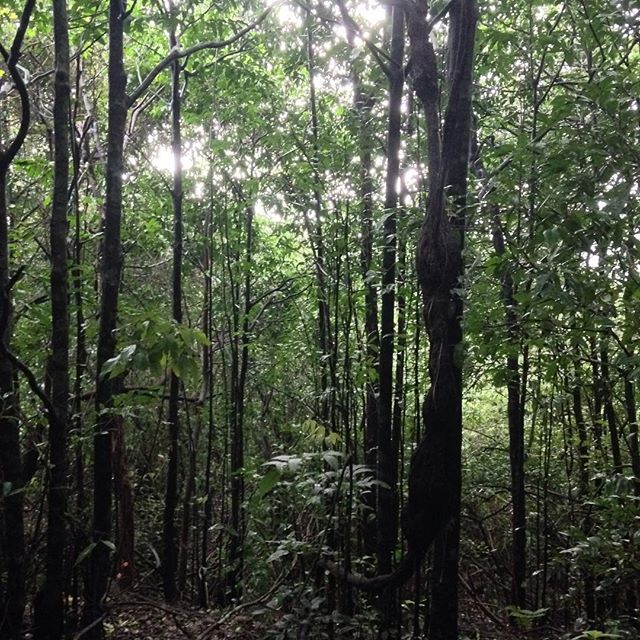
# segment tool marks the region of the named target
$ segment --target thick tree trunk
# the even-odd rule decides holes
[[[417,266],[424,304],[424,317],[430,340],[429,370],[431,385],[423,407],[425,435],[414,456],[410,478],[410,492],[404,514],[404,528],[411,545],[411,536],[421,539],[428,533],[424,525],[430,520],[441,525],[433,534],[439,533],[443,524],[449,523],[436,551],[437,558],[431,591],[431,614],[429,620],[429,637],[434,640],[457,639],[457,585],[461,475],[462,398],[462,367],[463,361],[461,280],[464,270],[463,256],[471,111],[472,74],[477,8],[474,0],[454,0],[450,6],[448,75],[448,100],[443,129],[440,134],[438,75],[434,51],[430,41],[425,6],[421,4],[406,12],[411,46],[413,87],[424,109],[428,139],[429,199],[418,248]]]
[[[112,441],[117,422],[111,411],[115,381],[101,374],[104,363],[115,355],[118,306],[122,262],[121,239],[123,152],[127,111],[126,82],[123,55],[123,29],[126,16],[124,2],[120,0],[109,0],[108,122],[106,177],[106,192],[100,265],[100,321],[97,350],[96,411],[97,417],[94,436],[93,542],[95,546],[90,556],[85,607],[85,623],[90,624],[102,615],[104,598],[111,570],[110,551],[112,532]],[[98,623],[89,632],[92,638],[100,638],[104,635],[102,625]]]
[[[53,11],[56,66],[54,85],[54,177],[53,202],[50,225],[51,269],[50,283],[52,332],[49,371],[51,388],[50,397],[56,414],[49,419],[49,501],[47,535],[46,580],[35,601],[34,615],[36,624],[35,633],[37,638],[54,640],[62,637],[64,624],[63,588],[64,584],[64,563],[66,543],[67,445],[69,386],[69,326],[67,248],[67,223],[70,146],[69,133],[70,111],[70,78],[68,26],[66,0],[53,0]]]

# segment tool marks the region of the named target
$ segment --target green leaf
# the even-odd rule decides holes
[[[280,471],[276,467],[272,467],[262,478],[258,486],[258,493],[260,498],[264,498],[267,494],[273,490],[280,480]]]
[[[83,549],[78,556],[74,564],[75,567],[82,562],[90,555],[97,545],[97,543],[93,542]]]
[[[106,361],[103,366],[100,374],[102,378],[109,377],[114,378],[125,372],[129,367],[133,360],[137,347],[136,343],[126,346],[117,356]]]

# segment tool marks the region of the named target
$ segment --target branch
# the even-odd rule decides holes
[[[19,25],[10,50],[10,58],[6,61],[8,66],[17,64],[26,31],[27,30],[31,15],[35,6],[35,0],[27,0],[20,21]]]
[[[25,83],[17,67],[17,63],[20,56],[20,51],[24,38],[35,4],[35,0],[27,0],[11,48],[9,52],[0,44],[0,53],[4,59],[11,77],[15,85],[20,97],[22,111],[19,129],[15,137],[4,152],[0,153],[0,171],[6,172],[23,143],[26,137],[30,122],[30,108],[28,95]]]
[[[453,0],[450,0],[438,13],[429,20],[427,25],[428,33],[430,33],[437,23],[441,21],[446,15],[448,13],[453,2]]]
[[[166,57],[159,62],[149,73],[135,91],[127,97],[127,107],[131,107],[145,92],[159,74],[176,60],[189,56],[202,50],[224,48],[234,43],[251,31],[264,21],[269,14],[281,1],[280,1],[265,9],[262,13],[256,20],[245,27],[232,36],[225,40],[219,41],[210,41],[197,44],[187,49],[183,50],[177,47],[173,48]]]
[[[0,317],[0,354],[10,361],[13,366],[23,373],[32,391],[41,401],[45,407],[50,423],[56,423],[58,419],[56,410],[50,398],[41,388],[34,374],[28,366],[24,363],[9,349],[4,340],[9,323],[10,311],[10,302],[9,298],[11,289],[23,276],[25,272],[25,267],[21,266],[9,281],[2,291],[3,302]]]
[[[353,35],[357,35],[364,43],[387,78],[389,78],[391,73],[389,66],[385,61],[392,62],[388,54],[379,47],[363,34],[361,27],[356,22],[348,13],[343,1],[338,2],[343,24],[347,31],[347,39],[350,46],[354,49]],[[300,0],[295,3],[322,20],[337,25],[341,25],[340,21],[329,16],[322,14],[318,11],[312,9]]]

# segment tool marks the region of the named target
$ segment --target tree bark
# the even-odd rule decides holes
[[[520,346],[520,332],[517,314],[517,304],[511,265],[507,263],[501,276],[502,293],[509,352],[506,359],[507,381],[507,410],[509,441],[509,453],[511,477],[512,521],[512,569],[511,604],[521,609],[526,607],[526,592],[525,588],[526,570],[526,504],[524,462],[524,408],[522,400],[523,392],[521,379],[519,354]],[[505,256],[505,243],[497,206],[494,210],[493,244],[497,256],[501,257]]]
[[[373,472],[377,466],[378,406],[379,382],[379,361],[380,342],[378,326],[378,297],[376,288],[373,258],[373,197],[374,187],[371,173],[373,140],[370,122],[374,102],[372,96],[365,92],[360,74],[354,61],[351,65],[351,75],[354,91],[354,107],[358,123],[359,159],[361,250],[360,256],[362,277],[365,293],[364,326],[364,357],[367,370],[365,390],[363,452],[364,462]],[[363,510],[360,526],[364,554],[371,557],[375,552],[376,538],[375,523],[372,517],[376,507],[376,489],[374,485],[362,493]],[[347,34],[349,45],[354,49],[356,33],[351,19],[347,12],[344,1],[340,0],[339,6]]]
[[[101,373],[105,362],[115,356],[118,306],[122,261],[121,240],[123,153],[127,109],[126,86],[127,81],[123,55],[123,35],[124,23],[127,18],[125,4],[122,0],[109,0],[108,117],[106,176],[106,195],[103,222],[103,236],[100,260],[100,321],[97,350],[96,411],[97,417],[94,434],[93,539],[95,546],[90,556],[84,617],[86,624],[91,624],[102,615],[109,576],[111,572],[110,547],[112,532],[112,438],[118,422],[112,411],[115,381]],[[101,638],[104,632],[102,624],[98,622],[89,632],[90,637]]]
[[[163,520],[163,544],[164,554],[162,563],[164,596],[169,603],[177,598],[176,574],[178,566],[177,538],[175,521],[178,498],[178,468],[179,446],[179,406],[180,380],[173,370],[170,379],[168,418],[169,441],[167,479]],[[183,198],[182,183],[182,164],[180,76],[181,72],[180,61],[175,59],[172,66],[172,95],[171,102],[172,124],[173,184],[172,190],[173,214],[173,254],[172,277],[172,316],[175,323],[179,325],[182,321],[182,205]],[[178,45],[175,30],[171,32],[169,45],[171,50]]]
[[[441,134],[439,112],[440,97],[437,65],[426,19],[427,11],[425,4],[408,5],[407,17],[412,63],[411,77],[414,89],[423,109],[427,127],[429,187],[429,198],[418,247],[417,267],[424,305],[424,318],[430,340],[429,371],[431,385],[423,406],[424,438],[415,452],[410,473],[410,489],[403,524],[410,545],[423,547],[425,534],[437,535],[445,531],[445,540],[440,540],[431,590],[431,606],[428,635],[434,640],[450,640],[458,637],[457,615],[458,611],[457,585],[461,475],[462,398],[462,366],[463,362],[461,281],[464,271],[463,256],[471,111],[473,55],[478,8],[473,0],[453,0],[449,8],[448,69],[448,101]]]
[[[63,588],[64,584],[64,563],[66,543],[67,445],[69,386],[69,324],[67,251],[69,167],[70,151],[69,129],[70,115],[70,74],[68,25],[66,0],[53,0],[53,12],[56,65],[54,84],[54,172],[53,203],[50,222],[51,274],[50,278],[52,331],[49,370],[51,388],[50,397],[56,414],[49,419],[49,480],[46,573],[45,583],[34,601],[35,634],[37,638],[54,640],[63,637],[64,619]]]
[[[377,558],[378,572],[385,574],[392,571],[392,557],[397,535],[397,464],[393,457],[393,405],[396,265],[398,184],[400,176],[401,112],[402,95],[404,84],[403,60],[404,54],[404,9],[398,5],[392,8],[391,37],[391,52],[388,71],[389,89],[389,102],[387,136],[387,169],[386,173],[383,232],[381,316],[377,450],[377,479],[382,482],[377,491]],[[391,591],[386,591],[380,596],[381,627],[391,633],[397,613],[395,605],[396,595]]]
[[[10,51],[1,46],[0,51],[19,96],[21,111],[20,126],[15,136],[4,150],[0,151],[0,339],[3,347],[0,351],[0,478],[3,483],[9,483],[10,491],[2,500],[4,527],[2,542],[7,570],[6,588],[0,587],[0,607],[3,613],[0,619],[0,636],[11,640],[20,638],[25,604],[25,554],[23,504],[23,473],[19,434],[18,412],[14,370],[7,351],[10,342],[12,309],[11,296],[12,277],[10,271],[8,190],[8,175],[11,164],[25,140],[31,119],[29,99],[26,87],[17,67],[25,34],[35,5],[35,0],[26,0]]]

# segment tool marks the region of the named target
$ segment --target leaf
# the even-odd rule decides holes
[[[272,467],[262,478],[258,486],[258,493],[261,498],[264,498],[267,494],[273,490],[280,480],[281,474],[277,467]]]
[[[93,542],[83,549],[78,556],[74,564],[74,567],[84,561],[92,552],[95,547],[96,547],[97,543]]]
[[[267,559],[268,562],[273,562],[289,555],[289,551],[286,549],[282,548],[278,548],[277,550],[270,555]]]
[[[106,361],[103,366],[100,374],[102,378],[109,377],[114,378],[120,375],[126,371],[131,363],[136,352],[137,348],[137,344],[131,344],[126,347],[116,356]]]

